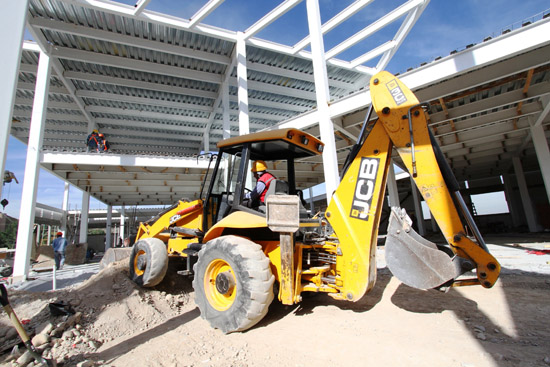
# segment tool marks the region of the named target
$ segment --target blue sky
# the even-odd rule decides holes
[[[485,37],[497,35],[514,23],[516,28],[524,21],[550,8],[549,0],[432,0],[388,66],[388,70],[393,73],[404,72],[407,68],[419,66],[423,62],[429,62],[440,56],[447,56],[450,51],[464,49],[468,44],[481,42]],[[204,23],[231,30],[244,31],[281,2],[272,0],[255,1],[252,7],[250,0],[227,0],[206,19]],[[303,1],[288,13],[258,34],[258,37],[292,46],[307,34],[306,2]],[[352,18],[325,36],[325,49],[328,50],[403,2],[394,0],[375,0]],[[19,210],[27,146],[10,136],[5,169],[13,171],[20,182],[7,184],[2,188],[2,198],[8,199],[10,203],[4,210],[10,216],[19,217]],[[37,202],[59,208],[62,206],[64,186],[63,181],[41,169]],[[183,18],[190,18],[207,0],[151,0],[148,9]],[[398,22],[381,33],[368,38],[365,42],[342,53],[337,57],[348,61],[364,53],[365,49],[369,49],[387,40],[397,30]],[[352,0],[319,0],[322,22],[325,22],[352,3]],[[81,208],[82,193],[72,186],[69,197],[69,209]],[[106,207],[101,203],[92,198],[90,205],[91,210]],[[120,2],[133,5],[136,1],[125,0]]]

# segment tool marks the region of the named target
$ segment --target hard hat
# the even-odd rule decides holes
[[[100,134],[99,132],[99,136],[102,137],[105,135],[101,133]]]
[[[98,131],[99,130],[95,129],[91,132],[96,133],[98,133]]]
[[[255,173],[258,172],[267,170],[267,166],[264,160],[257,160],[252,163],[251,172]]]
[[[63,234],[63,233],[59,231],[60,232],[57,232],[56,236],[62,236]]]

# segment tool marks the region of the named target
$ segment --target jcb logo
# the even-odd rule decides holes
[[[392,96],[397,106],[407,101],[407,99],[398,84],[396,80],[394,79],[387,83],[386,84],[386,85]]]
[[[362,158],[358,174],[358,177],[354,193],[350,216],[359,219],[367,221],[369,218],[369,212],[371,204],[375,186],[379,163],[379,158]]]

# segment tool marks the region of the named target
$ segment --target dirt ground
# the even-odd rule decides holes
[[[156,289],[140,289],[129,280],[125,261],[108,267],[78,286],[64,290],[36,293],[18,291],[10,293],[10,300],[20,319],[28,320],[27,327],[30,333],[44,334],[48,342],[39,347],[45,356],[67,366],[87,365],[110,366],[327,366],[441,366],[473,367],[494,366],[550,366],[550,276],[538,273],[504,269],[499,282],[491,289],[476,287],[453,288],[447,293],[417,290],[403,285],[384,268],[379,269],[376,287],[357,303],[335,301],[323,294],[308,296],[297,306],[284,306],[275,301],[264,320],[246,332],[225,335],[209,326],[196,308],[190,279],[175,275],[167,277]],[[13,352],[12,327],[3,312],[0,319],[0,347],[3,351],[0,363],[7,366],[32,365]],[[79,317],[51,316],[47,303],[61,300],[71,304]],[[21,362],[9,361],[10,353]]]

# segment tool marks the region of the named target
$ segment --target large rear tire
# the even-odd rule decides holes
[[[210,323],[212,327],[220,329],[225,333],[247,330],[261,320],[266,314],[274,296],[273,291],[274,277],[270,268],[270,261],[262,251],[261,246],[249,240],[235,236],[223,236],[210,241],[204,245],[199,253],[197,262],[194,266],[194,274],[193,287],[195,291],[195,300],[201,312],[201,316]]]
[[[161,282],[165,276],[168,266],[168,256],[165,243],[159,239],[153,238],[147,238],[139,241],[134,244],[130,257],[129,268],[130,274],[130,278],[137,284],[144,287],[151,287],[155,286]]]

